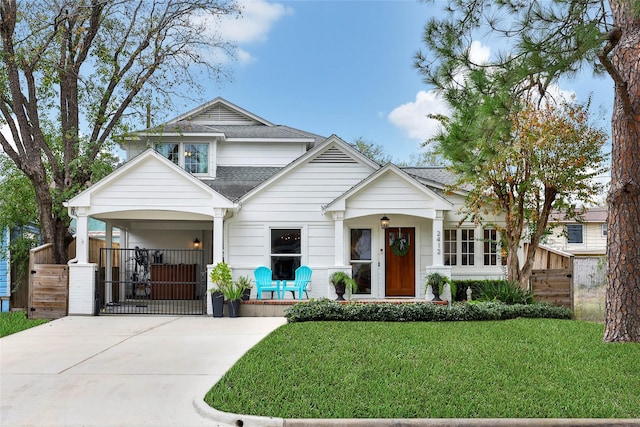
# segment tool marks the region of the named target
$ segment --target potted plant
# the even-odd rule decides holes
[[[357,291],[357,283],[350,275],[343,271],[335,271],[330,275],[329,279],[330,283],[334,286],[337,297],[338,296],[336,300],[344,300],[343,296],[348,289],[353,293]]]
[[[251,280],[249,276],[242,276],[237,279],[238,286],[239,285],[243,287],[243,293],[242,300],[249,300],[250,298],[250,293],[253,286]]]
[[[449,284],[451,290],[452,298],[455,296],[455,286],[449,278],[438,273],[432,273],[427,277],[426,284],[428,294],[428,287],[431,286],[432,291],[434,298],[430,301],[443,301],[439,296],[443,294],[445,285]]]
[[[227,305],[229,317],[238,317],[239,315],[240,300],[242,299],[245,290],[245,286],[238,281],[233,281],[229,283],[221,288],[224,297],[227,301]]]
[[[213,284],[212,288],[208,289],[211,294],[213,310],[213,317],[223,317],[224,298],[223,289],[229,286],[232,282],[231,268],[224,262],[220,262],[214,266],[210,273],[210,279]]]

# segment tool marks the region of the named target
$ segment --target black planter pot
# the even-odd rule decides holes
[[[245,288],[243,292],[242,300],[246,300],[245,301],[250,299],[251,288]]]
[[[345,294],[346,290],[346,284],[343,282],[339,282],[335,284],[335,292],[337,296],[336,300],[341,301],[345,300],[344,299],[343,295]]]
[[[233,300],[227,301],[228,314],[230,318],[239,317],[240,303],[240,299],[235,299],[237,300]]]
[[[217,291],[211,293],[211,297],[213,310],[213,317],[219,317],[217,318],[223,317],[224,301],[224,296],[222,292]]]

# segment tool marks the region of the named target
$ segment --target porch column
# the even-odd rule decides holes
[[[432,222],[432,231],[433,245],[432,266],[443,266],[444,255],[443,254],[443,241],[444,237],[443,228],[444,211],[440,210],[436,210],[436,214]]]
[[[334,225],[335,231],[334,230],[335,238],[334,243],[335,257],[334,262],[336,266],[340,266],[344,265],[344,211],[339,211],[337,212],[333,212]]]
[[[223,253],[223,218],[226,213],[226,209],[219,208],[215,208],[214,211],[213,238],[213,263],[214,265],[224,260]]]
[[[88,245],[88,218],[86,208],[75,208],[76,224],[76,259],[78,264],[86,264],[88,261],[89,246]]]

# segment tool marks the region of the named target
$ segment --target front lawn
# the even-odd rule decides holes
[[[0,337],[3,337],[48,322],[48,320],[36,319],[38,320],[31,320],[27,318],[26,313],[19,311],[12,312],[0,313]]]
[[[460,322],[314,322],[290,323],[278,329],[249,351],[207,394],[205,400],[216,409],[235,413],[290,418],[503,418],[507,417],[578,418],[640,418],[640,344],[602,344],[603,328],[601,324],[556,319],[517,319],[504,321]]]

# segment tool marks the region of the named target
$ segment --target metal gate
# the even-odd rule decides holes
[[[204,261],[204,252],[200,250],[170,249],[151,249],[135,247],[134,249],[101,248],[95,299],[96,315],[122,314],[181,315],[206,315],[206,267]]]

